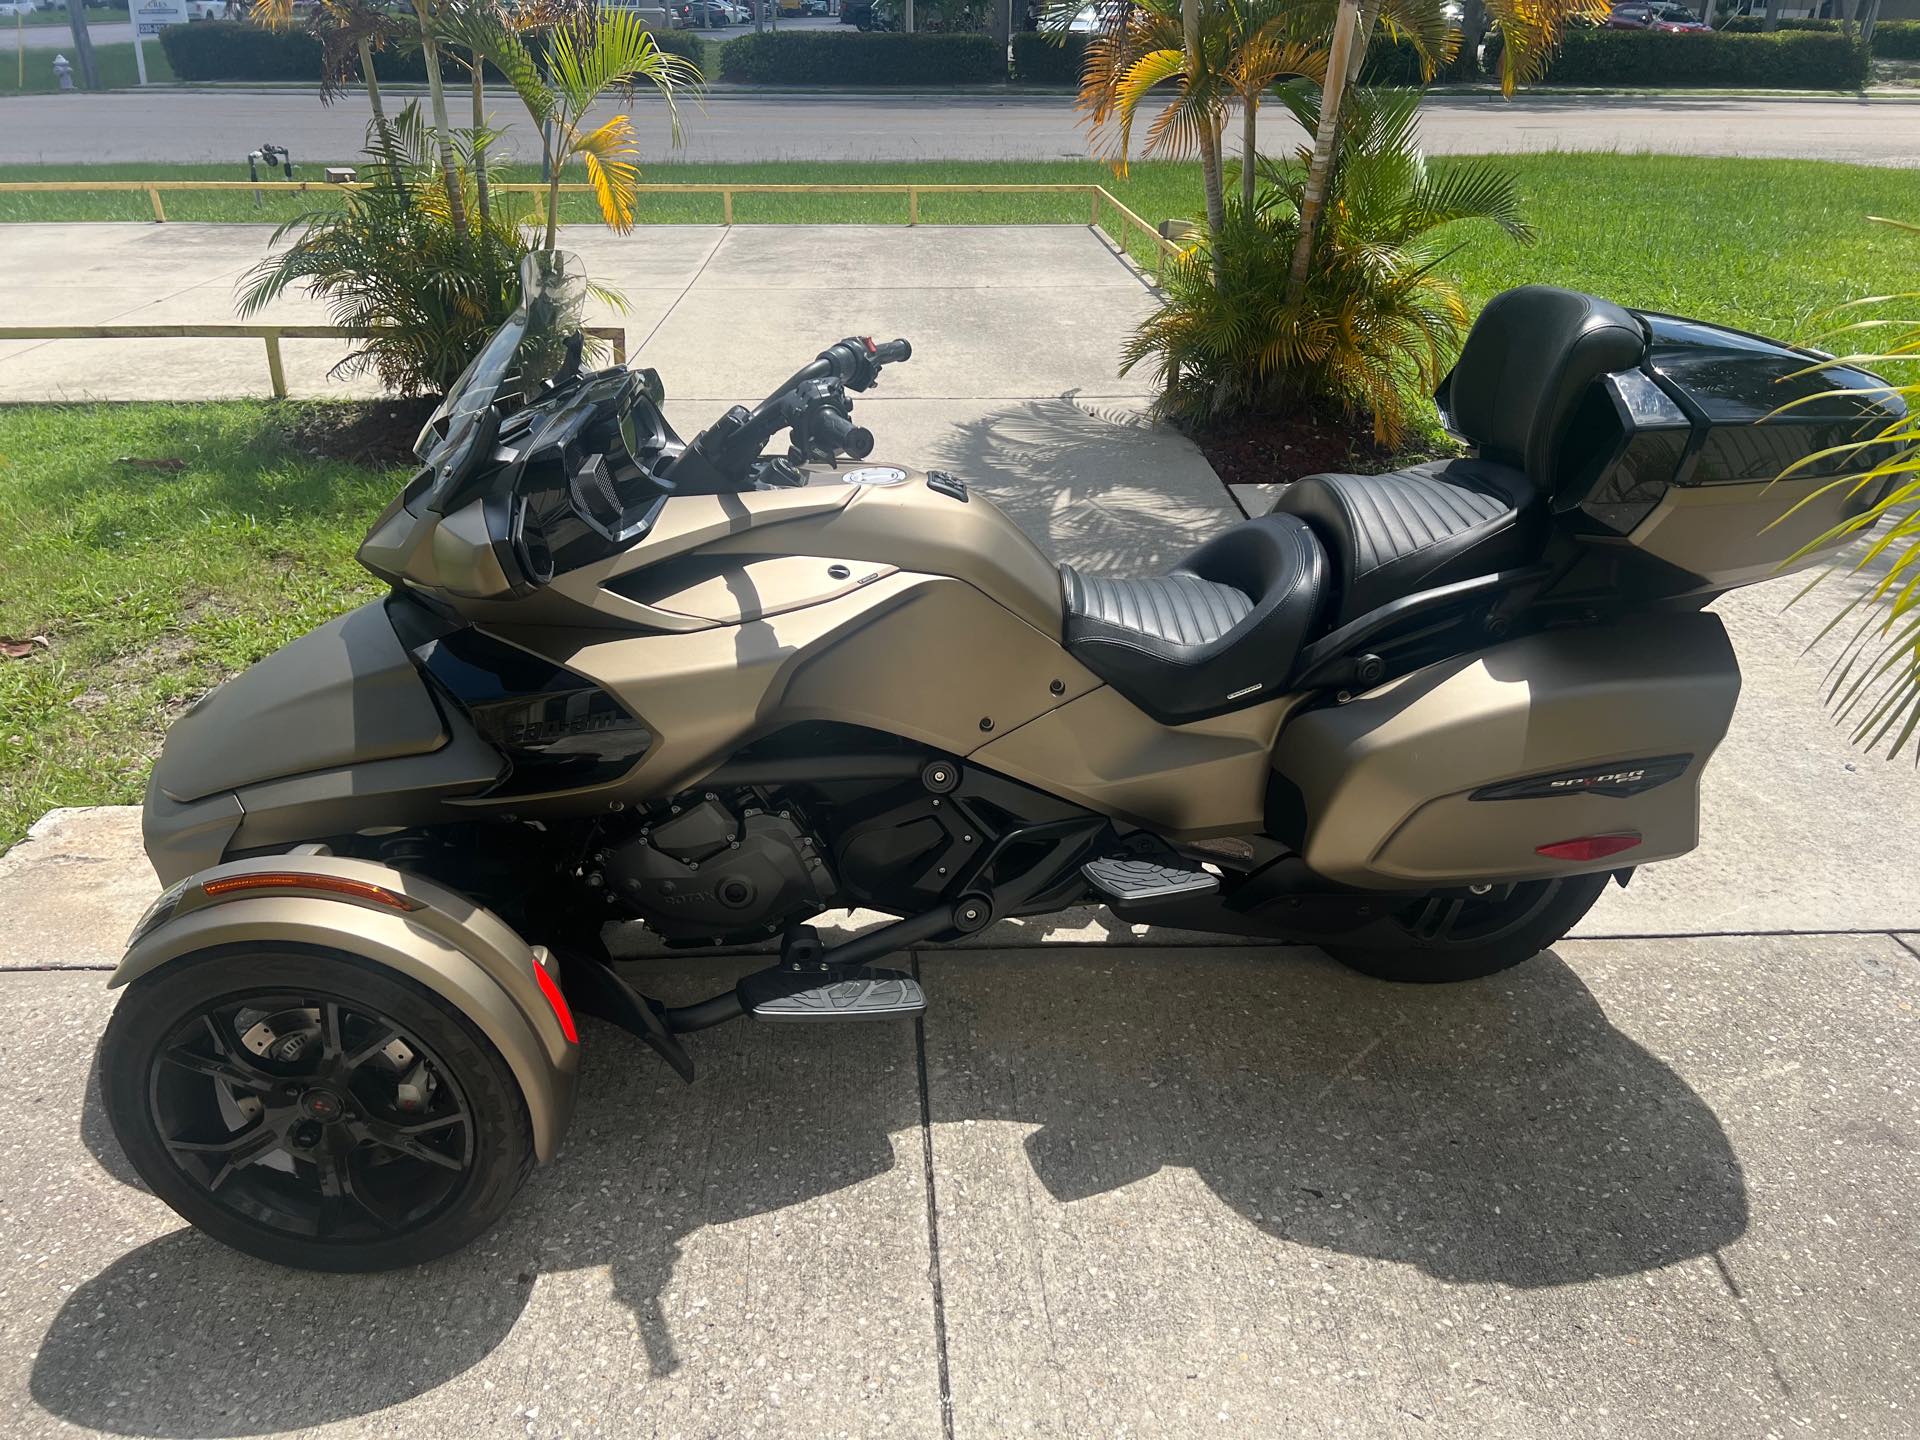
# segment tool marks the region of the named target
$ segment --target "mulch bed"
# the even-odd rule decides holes
[[[1345,417],[1302,411],[1289,415],[1246,415],[1187,432],[1223,482],[1228,484],[1279,483],[1314,474],[1332,472],[1377,472],[1391,467],[1397,456],[1373,444],[1368,428]]]
[[[417,434],[437,405],[437,398],[429,398],[288,406],[285,427],[288,443],[307,455],[375,467],[404,465],[414,463],[413,445]]]

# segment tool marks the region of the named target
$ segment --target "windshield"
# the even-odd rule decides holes
[[[544,382],[556,375],[565,363],[568,341],[580,331],[587,287],[584,268],[576,255],[565,251],[533,251],[521,261],[521,302],[460,376],[418,436],[414,452],[444,478],[459,471],[477,431],[477,418],[501,400],[524,404],[537,397]]]

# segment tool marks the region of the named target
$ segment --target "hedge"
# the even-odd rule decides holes
[[[1004,53],[991,36],[887,33],[840,34],[820,31],[791,31],[744,35],[729,42],[722,51],[722,74],[726,80],[753,83],[838,85],[847,86],[926,85],[943,86],[1004,82],[1007,74]]]
[[[1079,86],[1089,36],[1084,34],[1049,35],[1036,32],[1019,32],[1012,35],[1013,78],[1023,84]]]
[[[1667,33],[1596,28],[1568,31],[1543,81],[1547,85],[1604,86],[1710,86],[1857,91],[1865,82],[1868,70],[1867,54],[1840,35],[1798,31],[1769,34]],[[1490,73],[1498,69],[1497,37],[1489,46],[1485,62]]]
[[[278,32],[239,22],[211,21],[165,27],[160,34],[161,46],[177,79],[188,81],[270,80],[317,81],[321,70],[320,44],[307,33],[295,31]]]
[[[165,27],[159,39],[177,79],[188,81],[318,81],[321,68],[321,47],[313,37],[301,30],[273,31],[243,22],[213,21]],[[387,49],[376,54],[376,70],[382,81],[424,83],[426,79],[425,59],[419,50]],[[690,33],[656,31],[653,36],[660,49],[701,63],[705,57],[699,40]],[[454,55],[442,55],[441,74],[447,79],[465,81],[469,72]],[[504,77],[489,63],[486,72],[490,81],[503,82]]]
[[[1920,59],[1920,21],[1884,21],[1876,24],[1870,46],[1873,56],[1883,59]],[[1799,18],[1781,18],[1775,29],[1836,34],[1840,29],[1839,22],[1831,19]],[[1740,16],[1727,21],[1723,31],[1734,33],[1766,33],[1764,18],[1759,16]]]

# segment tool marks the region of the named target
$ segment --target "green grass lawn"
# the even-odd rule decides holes
[[[22,87],[18,58],[0,48],[0,95],[58,91],[57,79],[52,64],[55,55],[64,53],[75,66],[74,77],[76,88],[80,83],[77,57],[69,51],[46,49],[28,49],[25,55],[25,83]],[[133,43],[96,45],[94,49],[103,89],[135,88],[139,82]],[[151,83],[171,82],[175,77],[159,42],[155,39],[143,43],[148,78]],[[0,47],[4,46],[5,34],[0,31]]]
[[[351,558],[360,535],[399,477],[303,457],[282,438],[282,420],[298,407],[225,404],[0,408],[0,633],[17,639],[45,633],[51,646],[26,660],[0,660],[0,848],[50,805],[136,800],[158,734],[186,698],[375,590]],[[1788,336],[1802,333],[1812,313],[1858,295],[1917,289],[1914,238],[1865,221],[1869,213],[1920,220],[1920,173],[1812,162],[1552,155],[1502,159],[1519,178],[1541,240],[1530,248],[1471,231],[1443,263],[1476,305],[1501,288],[1534,281],[1571,285],[1618,299]],[[1123,181],[1091,162],[1048,164],[654,166],[645,178],[656,181],[1025,182],[1100,182],[1150,221],[1195,214],[1201,199],[1193,166],[1140,165]],[[925,223],[1086,222],[1082,197],[925,197]],[[893,197],[740,197],[740,223],[904,220],[904,201]],[[148,219],[144,195],[0,195],[0,220]],[[168,196],[169,213],[180,219],[283,219],[296,205],[274,200],[257,213],[245,196]],[[0,165],[0,179],[203,175],[232,179],[233,167],[92,167],[82,170]],[[648,197],[642,222],[718,222],[718,197]],[[120,457],[185,460],[178,473],[123,465]],[[568,213],[586,221],[590,204],[580,196]]]
[[[0,851],[51,805],[137,802],[159,737],[175,712],[200,691],[377,591],[379,586],[352,559],[359,537],[399,482],[394,474],[307,458],[285,441],[282,424],[298,407],[238,403],[0,407],[0,632],[17,641],[45,635],[49,645],[25,659],[0,659]],[[125,459],[182,461],[178,471],[126,464]]]

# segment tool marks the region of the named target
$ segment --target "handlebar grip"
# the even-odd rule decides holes
[[[848,417],[831,408],[823,408],[815,412],[812,423],[812,433],[815,438],[827,442],[835,449],[854,460],[863,459],[872,452],[874,437],[870,431],[854,424]]]
[[[881,365],[904,362],[911,358],[912,348],[908,340],[901,338],[876,346],[872,357],[876,364]]]

